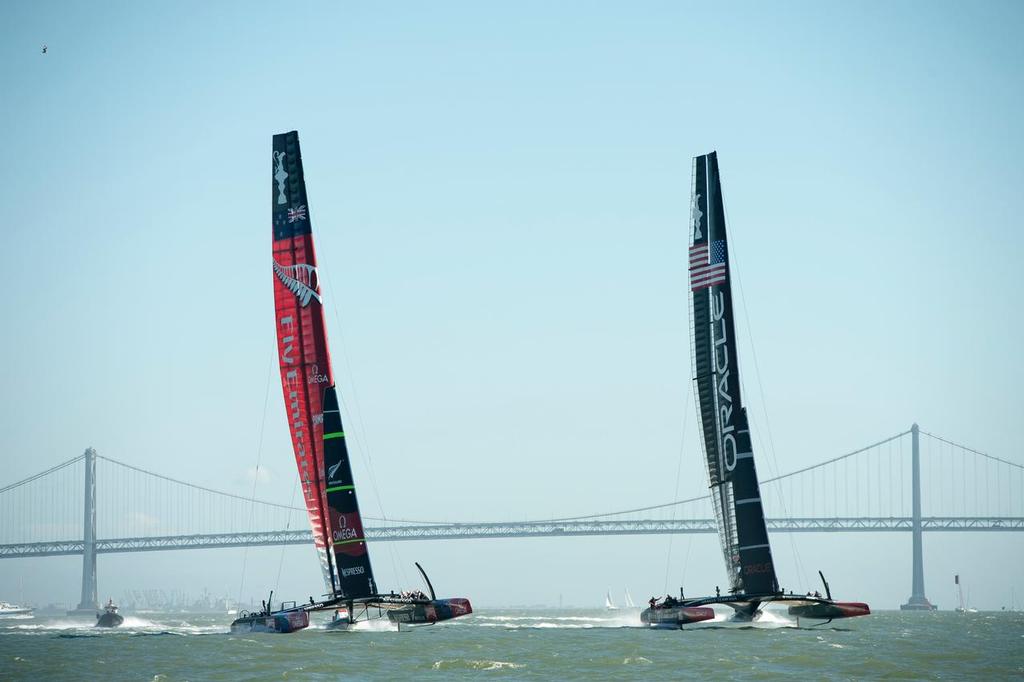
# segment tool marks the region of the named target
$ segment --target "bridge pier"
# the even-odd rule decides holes
[[[911,427],[912,443],[912,551],[913,555],[912,574],[912,593],[907,603],[901,605],[901,610],[934,610],[938,608],[930,602],[925,595],[924,588],[922,534],[922,524],[920,490],[919,428],[915,422]]]
[[[89,614],[94,615],[98,610],[96,571],[96,482],[95,478],[96,464],[96,451],[91,447],[86,449],[84,456],[85,466],[84,524],[83,547],[83,564],[81,594],[81,600],[78,606],[74,611],[70,611],[69,615]]]

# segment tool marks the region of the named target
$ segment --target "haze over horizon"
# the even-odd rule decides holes
[[[613,3],[551,7],[544,3],[241,4],[11,2],[0,8],[0,122],[9,135],[0,191],[9,212],[4,319],[0,488],[81,453],[86,447],[136,466],[232,493],[255,496],[284,504],[293,499],[296,477],[280,389],[268,370],[275,361],[267,192],[272,134],[296,128],[301,136],[337,382],[354,413],[346,413],[364,514],[396,518],[495,521],[571,516],[643,506],[702,494],[706,487],[690,395],[686,262],[692,156],[718,149],[744,317],[738,317],[745,403],[774,454],[755,449],[761,478],[798,469],[907,429],[911,424],[1015,463],[1024,463],[1013,427],[1020,407],[1022,246],[1024,8],[1017,2],[909,2],[893,5]],[[397,543],[371,549],[382,588],[413,586],[415,559],[427,566],[440,594],[469,596],[482,606],[528,603],[599,605],[607,588],[642,599],[684,583],[691,594],[726,582],[715,536],[667,536]],[[786,588],[821,567],[838,595],[894,609],[910,594],[910,540],[907,534],[774,534],[774,555]],[[1006,607],[1024,545],[1018,533],[926,534],[926,589],[933,602],[953,604],[952,574],[962,574],[978,608]],[[203,550],[99,557],[100,595],[150,587],[238,594],[243,551]],[[78,603],[81,559],[63,558],[0,560],[0,600]],[[257,598],[271,588],[299,600],[322,586],[310,547],[249,549],[243,592]]]

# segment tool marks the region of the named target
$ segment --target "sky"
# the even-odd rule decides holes
[[[500,521],[598,513],[699,495],[706,489],[691,400],[685,260],[692,157],[717,149],[744,318],[738,320],[744,395],[757,431],[771,434],[771,462],[758,453],[762,477],[806,466],[910,428],[910,423],[1012,462],[1024,463],[1016,433],[1024,362],[1020,360],[1024,82],[1024,10],[1018,2],[560,3],[40,2],[0,5],[0,125],[8,134],[0,188],[7,215],[0,405],[1,486],[94,448],[104,456],[201,485],[282,503],[292,500],[296,478],[281,393],[267,377],[275,359],[267,192],[272,134],[297,129],[301,139],[335,369],[354,455],[363,509],[397,518]],[[420,559],[442,592],[469,595],[481,604],[599,604],[607,587],[647,596],[684,579],[692,593],[725,581],[714,536],[395,543],[377,554],[378,583],[400,587]],[[162,586],[235,595],[247,561],[246,591],[272,586],[301,597],[320,585],[311,549],[298,547],[105,556],[100,558],[100,592]],[[909,595],[909,536],[807,535],[773,538],[784,586],[796,582],[795,561],[824,568],[841,594],[893,608]],[[947,604],[952,572],[972,577],[975,604],[992,609],[1007,602],[1007,567],[1024,561],[1024,542],[1014,534],[926,535],[926,581]],[[77,602],[80,560],[59,558],[0,561],[1,599]]]

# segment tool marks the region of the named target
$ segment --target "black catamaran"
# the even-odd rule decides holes
[[[694,158],[691,233],[689,268],[691,308],[692,365],[703,449],[706,458],[711,498],[728,577],[727,594],[695,599],[652,600],[641,615],[643,623],[675,627],[715,617],[710,605],[723,604],[734,609],[734,620],[753,620],[767,602],[786,602],[790,616],[829,620],[870,614],[867,604],[835,602],[823,577],[827,596],[782,594],[776,576],[753,456],[749,426],[740,391],[728,245],[719,171],[716,152]]]
[[[274,292],[280,373],[293,448],[315,546],[323,574],[326,592],[319,601],[312,598],[306,603],[284,602],[276,611],[268,600],[258,613],[242,613],[232,624],[232,631],[291,632],[308,626],[310,611],[335,610],[331,627],[344,629],[359,621],[387,617],[392,623],[429,624],[472,613],[468,598],[437,599],[423,568],[417,565],[431,595],[420,592],[380,594],[375,583],[358,503],[326,337],[325,323],[298,134],[294,131],[273,136],[272,189],[272,220]]]

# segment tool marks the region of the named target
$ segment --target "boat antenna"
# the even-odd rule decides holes
[[[821,578],[825,588],[827,598],[831,601],[832,599],[829,584],[825,578],[822,571],[820,569],[818,572]]]
[[[421,574],[427,585],[430,595],[432,601],[436,600],[436,595],[431,583],[425,571],[419,563],[420,562],[414,562],[417,568]]]

